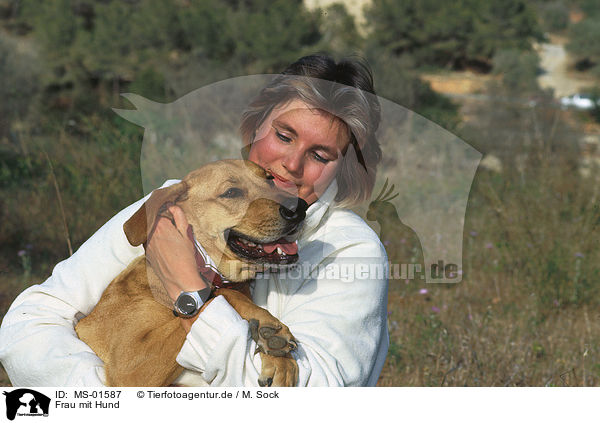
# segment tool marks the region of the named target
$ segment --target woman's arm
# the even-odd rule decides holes
[[[74,330],[78,313],[88,314],[99,300],[105,288],[133,259],[143,253],[143,247],[132,247],[124,236],[123,223],[144,203],[143,199],[121,211],[95,233],[70,257],[57,265],[48,279],[42,285],[33,285],[18,296],[3,319],[0,331],[0,358],[13,384],[17,386],[51,386],[102,385],[104,381],[103,363],[86,344],[79,340]]]
[[[299,344],[298,351],[293,353],[299,365],[299,386],[356,386],[375,385],[384,362],[388,346],[386,315],[387,307],[387,259],[385,251],[375,235],[360,239],[344,239],[343,231],[334,231],[321,242],[336,239],[332,252],[320,261],[313,261],[312,265],[321,263],[322,273],[301,281],[296,278],[286,280],[285,275],[272,275],[270,281],[260,280],[255,283],[254,300],[289,327]],[[217,297],[200,315],[194,324],[177,359],[182,366],[203,373],[203,378],[213,386],[256,386],[261,367],[259,355],[253,356],[256,345],[249,335],[248,323],[239,316],[223,297]],[[346,278],[346,274],[327,273],[326,269],[359,268],[360,264],[377,270],[364,276],[357,273],[354,278]],[[308,251],[308,255],[313,259],[321,254]],[[357,232],[350,227],[349,232]]]

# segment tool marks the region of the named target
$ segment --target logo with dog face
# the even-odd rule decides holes
[[[28,389],[17,389],[10,392],[4,392],[6,405],[6,416],[10,421],[14,420],[16,416],[48,416],[50,402],[50,398],[43,394],[34,390]]]

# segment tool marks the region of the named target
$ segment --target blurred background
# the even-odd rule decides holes
[[[326,52],[338,57],[357,54],[367,59],[373,70],[377,94],[422,115],[465,140],[483,154],[469,198],[463,240],[463,281],[457,284],[427,284],[412,279],[390,281],[388,312],[391,345],[379,386],[600,386],[600,250],[599,245],[600,81],[600,3],[595,0],[348,0],[344,2],[283,0],[0,0],[0,319],[20,291],[47,278],[56,262],[66,258],[111,216],[143,195],[139,163],[143,129],[117,116],[110,108],[132,108],[120,93],[133,92],[158,102],[170,102],[201,86],[235,76],[280,72],[287,64],[309,53]],[[380,206],[377,218],[390,259],[397,263],[420,262],[419,244],[391,212]],[[0,385],[11,384],[0,367]]]

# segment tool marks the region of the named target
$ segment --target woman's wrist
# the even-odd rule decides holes
[[[210,287],[198,273],[192,274],[187,277],[181,277],[179,281],[174,282],[170,283],[165,283],[165,287],[170,298],[174,301],[177,299],[181,292],[188,292],[199,291]]]

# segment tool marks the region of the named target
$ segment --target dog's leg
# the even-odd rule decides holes
[[[296,386],[298,378],[298,366],[295,359],[289,354],[283,357],[272,356],[261,352],[262,366],[258,381],[260,386],[268,386],[287,387]]]
[[[239,292],[234,290],[221,288],[215,294],[224,296],[232,307],[237,311],[240,316],[249,322],[252,339],[257,343],[257,352],[261,352],[262,366],[259,382],[260,386],[296,386],[298,375],[298,367],[296,362],[289,352],[297,348],[297,344],[288,327],[283,324],[266,310],[253,303],[250,298]]]
[[[106,366],[107,382],[113,386],[169,386],[181,373],[184,369],[176,363],[176,358],[185,340],[186,335],[177,318],[173,316],[170,310],[165,309],[159,310],[156,304],[146,304],[140,303],[136,308],[148,310],[154,308],[151,319],[139,323],[137,327],[122,331],[118,336],[123,336],[130,342],[117,344],[112,351],[110,365]]]
[[[148,276],[153,277],[151,269],[146,266],[145,258],[141,257],[133,263],[108,286],[99,302],[91,313],[76,324],[76,331],[81,340],[87,343],[103,361],[108,384],[112,386],[164,386],[173,382],[183,370],[175,361],[186,335],[178,319],[174,317],[170,308],[157,302],[148,284]]]

